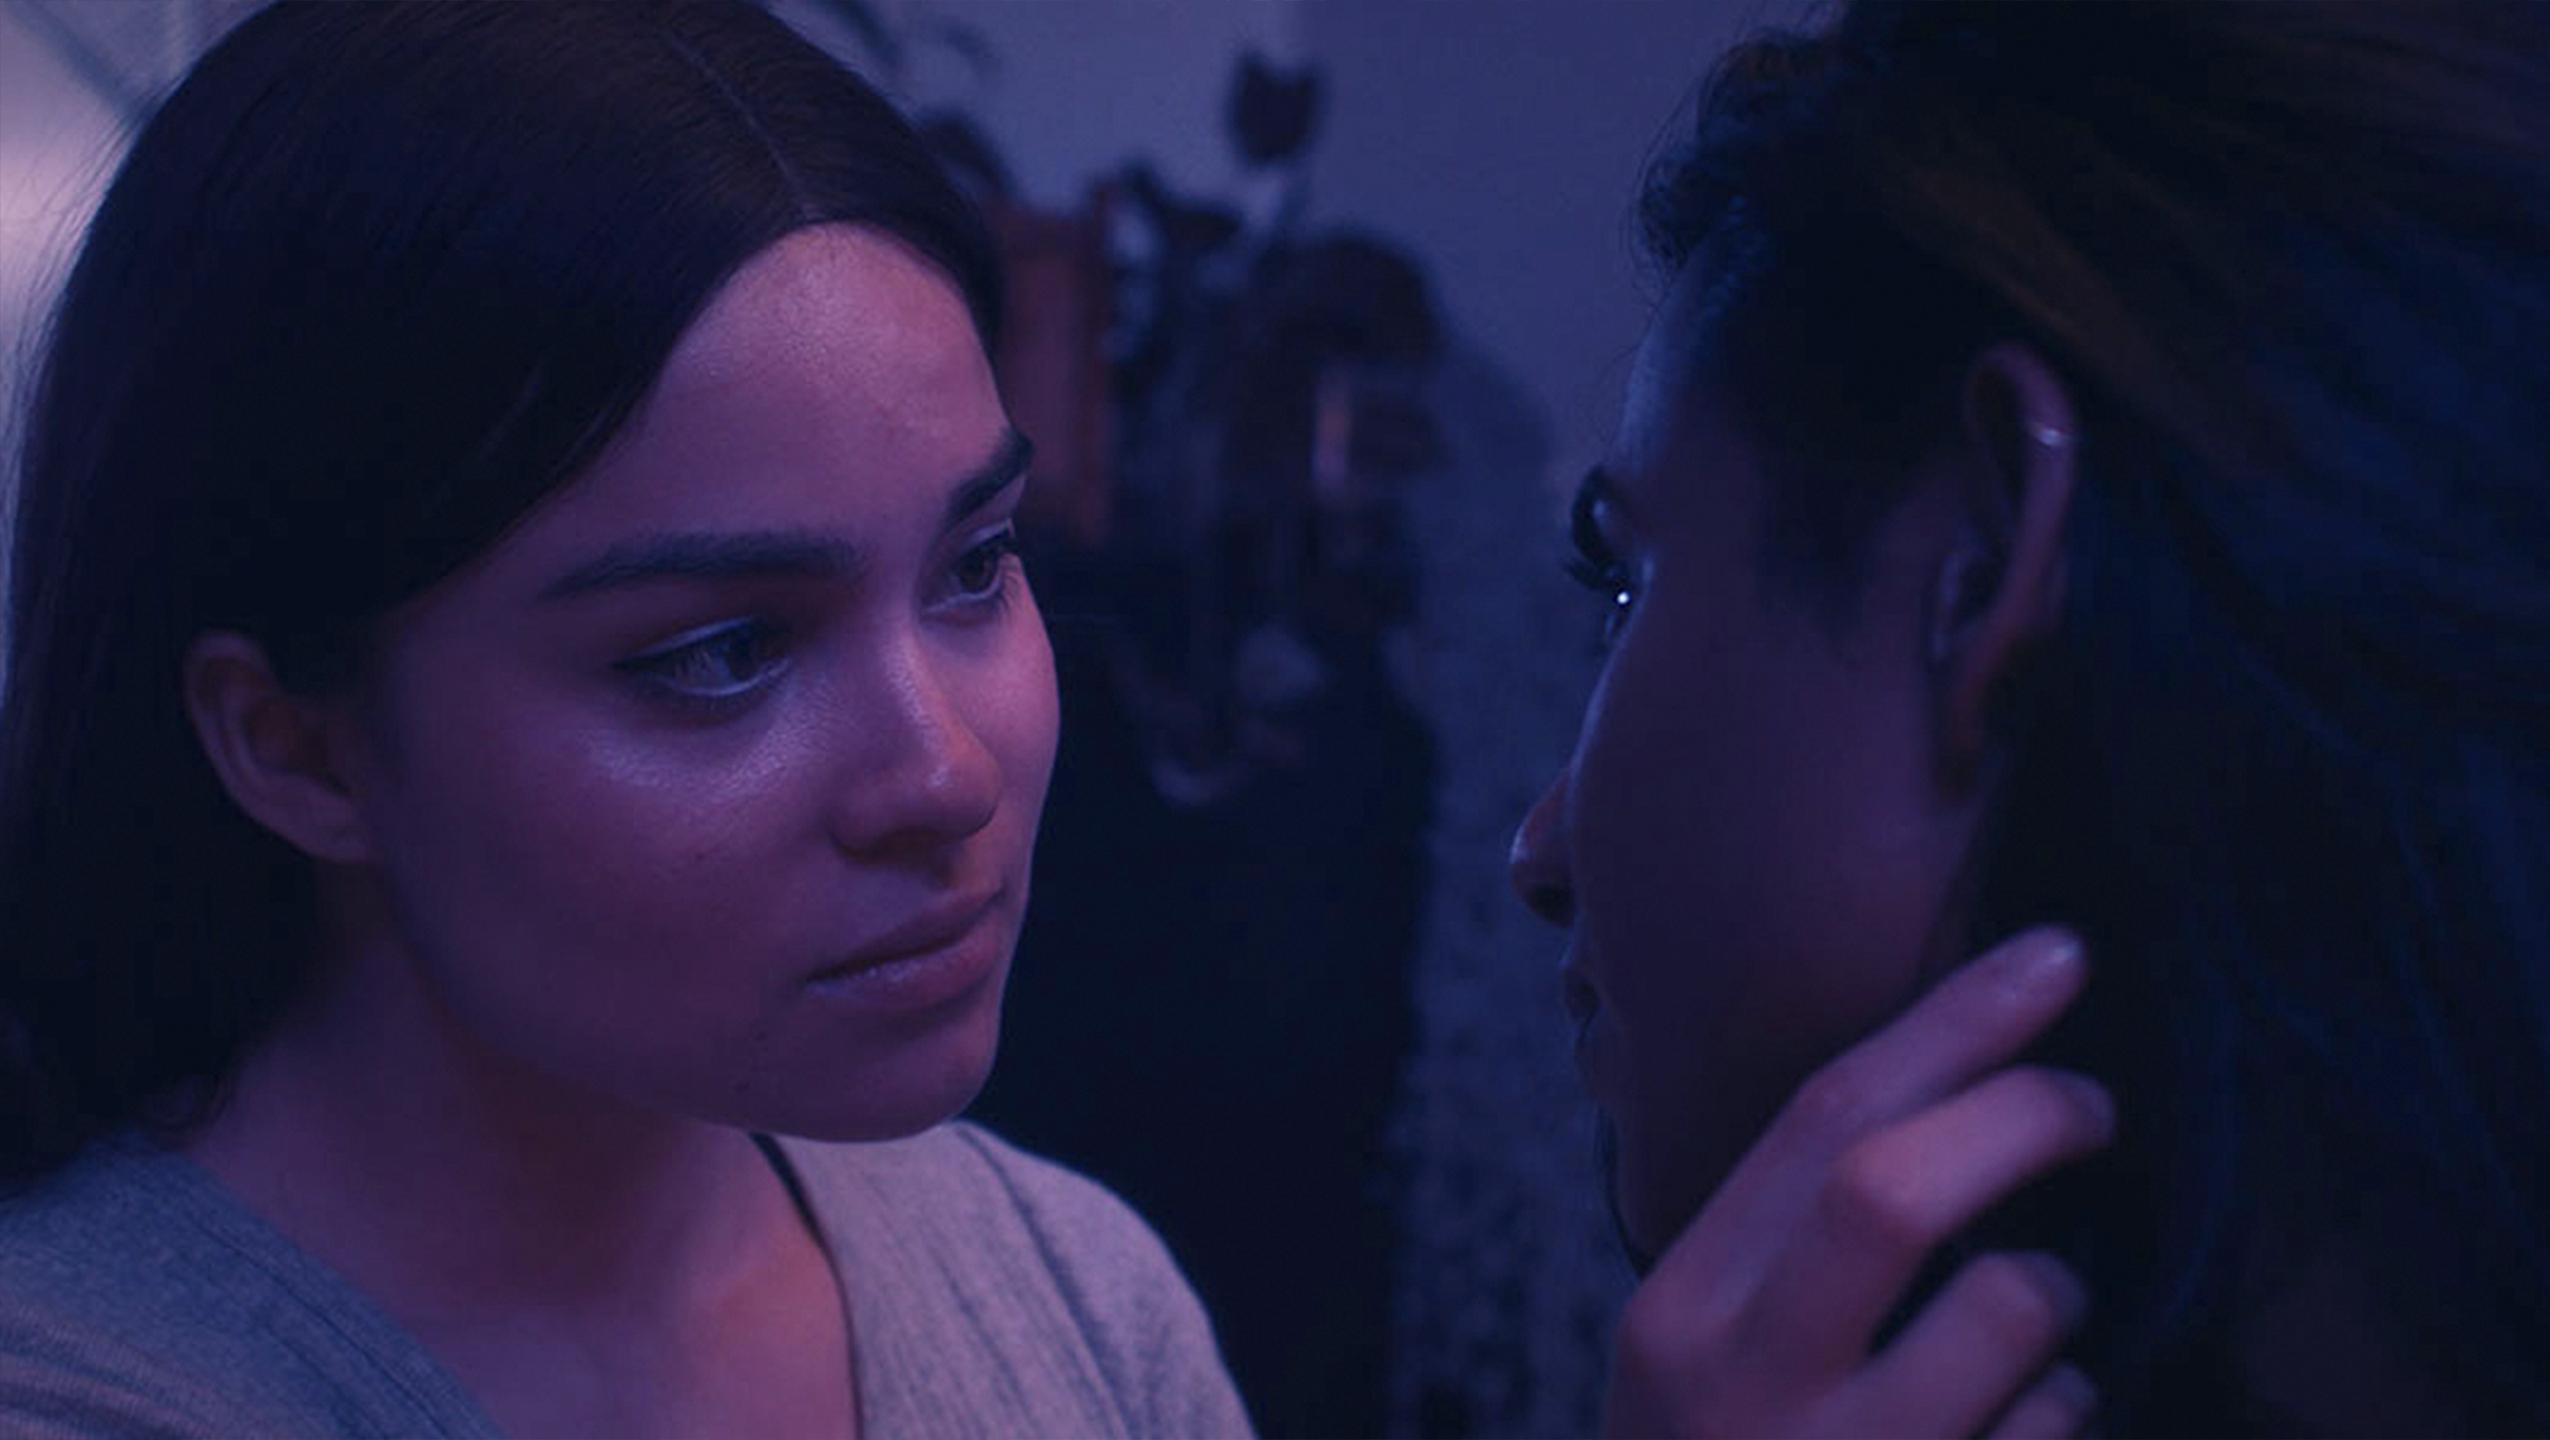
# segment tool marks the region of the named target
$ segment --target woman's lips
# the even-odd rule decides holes
[[[995,975],[1007,957],[1007,936],[1001,923],[1003,891],[991,895],[936,905],[869,941],[843,962],[815,974],[808,987],[823,996],[874,1010],[917,1010],[933,1008],[966,996]]]
[[[1599,1104],[1601,1099],[1597,1077],[1596,1024],[1603,1011],[1600,993],[1580,968],[1576,954],[1572,951],[1561,969],[1562,1002],[1574,1026],[1573,1057],[1580,1077]]]
[[[955,943],[981,923],[999,904],[1005,891],[999,890],[940,900],[855,948],[848,959],[827,970],[826,974],[854,972],[934,951]]]

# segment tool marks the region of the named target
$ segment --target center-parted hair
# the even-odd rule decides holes
[[[2255,1300],[2333,1258],[2358,1276],[2384,1358],[2440,1389],[2439,1427],[2538,1432],[2550,1424],[2550,455],[2550,5],[1960,3],[1851,4],[1821,33],[1765,35],[1730,54],[1705,94],[1692,142],[1656,167],[1644,209],[1652,250],[1709,291],[1691,346],[1767,459],[1775,484],[1765,569],[1802,601],[1849,611],[1872,533],[1922,453],[1949,440],[1967,367],[1990,342],[2024,340],[2062,374],[2081,414],[2063,625],[2002,708],[2014,760],[1979,858],[1980,944],[2044,920],[2085,930],[2097,978],[2055,1052],[2116,1085],[2124,1112],[2120,1147],[2012,1228],[2062,1245],[2089,1271],[2095,1306],[2085,1353],[2110,1395],[2112,1428],[2219,1432],[2288,1422],[2236,1374],[2234,1331]]]
[[[311,978],[316,915],[313,863],[237,811],[202,756],[179,695],[181,655],[206,630],[237,630],[262,643],[287,686],[326,691],[360,676],[368,639],[390,611],[479,555],[541,499],[587,467],[644,398],[677,340],[730,274],[790,231],[825,223],[869,224],[898,238],[946,272],[987,334],[1001,308],[997,261],[983,225],[891,105],[781,23],[746,3],[402,1],[279,5],[250,18],[208,53],[141,130],[92,223],[56,313],[32,405],[15,501],[5,705],[0,711],[0,1180],[38,1175],[97,1134],[145,1120],[176,1126],[199,1117],[234,1062]]]

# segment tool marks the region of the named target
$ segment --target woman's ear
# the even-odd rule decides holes
[[[1992,724],[1995,701],[2061,618],[2065,584],[2064,537],[2077,475],[2078,425],[2071,397],[2050,364],[2029,347],[2007,342],[1983,351],[1970,366],[1960,395],[1964,483],[1955,537],[1936,577],[1928,621],[1928,648],[1940,700],[1942,760],[1952,777],[1970,778],[1982,769],[1995,741]]]
[[[371,841],[344,775],[350,721],[340,708],[290,693],[280,682],[260,644],[235,632],[210,632],[195,639],[182,661],[182,692],[191,723],[218,779],[235,803],[255,821],[316,860],[359,864],[374,858]]]

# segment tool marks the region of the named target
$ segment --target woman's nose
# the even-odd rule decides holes
[[[1563,770],[1520,822],[1509,855],[1509,877],[1516,893],[1526,907],[1553,925],[1565,927],[1573,924],[1575,909],[1571,862],[1567,852],[1566,825],[1570,772]]]
[[[1000,804],[1002,779],[999,761],[983,740],[966,708],[962,686],[951,685],[916,647],[916,653],[885,678],[889,704],[861,707],[853,723],[859,732],[843,749],[857,759],[838,780],[833,823],[836,841],[846,850],[864,855],[900,849],[934,849],[962,840],[989,825]]]

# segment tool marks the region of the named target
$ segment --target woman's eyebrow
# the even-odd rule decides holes
[[[1006,430],[993,455],[988,461],[957,482],[950,497],[945,522],[948,527],[955,526],[986,506],[1001,492],[1025,476],[1033,459],[1033,445],[1023,434],[1013,427]]]
[[[748,579],[838,579],[855,575],[863,563],[855,548],[837,539],[802,531],[676,533],[643,537],[619,543],[549,583],[540,594],[544,601],[561,600],[600,591],[666,580],[713,581]],[[990,459],[953,483],[944,523],[951,528],[980,510],[1024,476],[1032,459],[1032,444],[1014,428],[1006,431]]]
[[[543,601],[560,600],[600,591],[664,580],[708,581],[757,578],[832,579],[854,574],[860,567],[860,557],[848,544],[803,531],[681,533],[650,536],[617,544],[550,583],[541,593]]]

